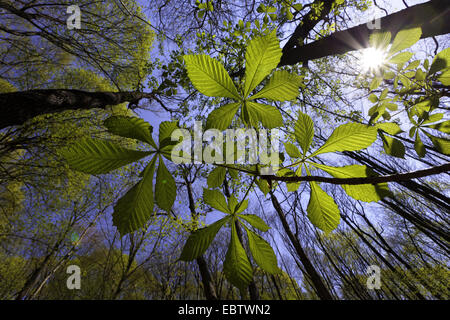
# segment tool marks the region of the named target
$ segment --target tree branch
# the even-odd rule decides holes
[[[336,178],[316,176],[303,176],[299,177],[295,176],[284,177],[280,177],[272,175],[268,176],[261,176],[262,179],[273,181],[292,182],[308,181],[323,182],[333,184],[359,185],[362,184],[376,184],[390,182],[399,182],[438,174],[450,171],[450,162],[442,165],[420,170],[404,173],[395,174],[382,176],[366,177],[342,178]]]

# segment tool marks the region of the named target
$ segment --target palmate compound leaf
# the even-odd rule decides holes
[[[153,213],[154,200],[153,199],[153,178],[155,169],[156,155],[146,167],[143,173],[143,178],[134,186],[121,198],[118,201],[114,207],[113,218],[113,223],[118,229],[122,236],[145,226],[145,224],[151,217]]]
[[[169,211],[172,207],[176,197],[176,184],[174,179],[171,173],[167,169],[161,156],[159,156],[159,162],[156,179],[155,190],[155,199],[158,206],[165,211]]]
[[[280,270],[277,265],[277,259],[275,254],[272,248],[269,243],[260,236],[244,226],[248,237],[248,242],[251,254],[253,258],[258,265],[263,270],[271,274],[276,274],[280,272]]]
[[[273,30],[271,33],[265,36],[256,38],[250,41],[245,54],[246,65],[245,74],[244,97],[245,99],[251,92],[265,77],[269,75],[272,70],[277,67],[281,57],[282,51],[279,45],[279,42],[276,36],[276,30]]]
[[[207,227],[194,231],[189,237],[181,253],[180,260],[185,261],[191,261],[203,255],[215,237],[217,233],[232,217],[228,215],[223,218],[215,222]]]
[[[270,79],[268,84],[264,88],[254,95],[249,98],[249,100],[253,100],[259,98],[263,98],[271,100],[280,101],[287,101],[295,99],[299,93],[299,88],[303,82],[303,78],[297,75],[292,74],[285,70],[278,70],[273,73]]]
[[[243,292],[248,286],[253,278],[253,269],[251,265],[247,255],[239,239],[237,233],[234,221],[231,225],[231,238],[225,260],[223,264],[223,269],[227,279],[232,284],[238,288]]]
[[[61,155],[66,159],[70,167],[75,170],[89,174],[103,174],[133,162],[137,161],[151,153],[151,152],[131,150],[119,146],[113,142],[94,139],[90,138],[86,138],[61,151]]]
[[[238,100],[240,100],[239,94],[231,78],[221,63],[207,55],[185,55],[184,58],[189,78],[192,82],[196,89],[206,96],[217,97],[226,97]]]
[[[303,154],[306,154],[312,142],[314,134],[314,124],[311,118],[306,114],[299,112],[298,120],[296,121],[294,134],[297,141],[300,145],[303,151]]]
[[[150,124],[142,119],[137,117],[121,116],[111,116],[103,122],[108,131],[116,135],[129,138],[136,139],[149,144],[153,147],[157,148],[152,136],[152,132],[153,128]]]
[[[376,202],[389,195],[390,193],[387,183],[381,183],[376,185],[369,184],[353,185],[341,185],[345,192],[352,198],[366,202]],[[350,178],[374,176],[376,175],[368,168],[364,165],[352,165],[341,167],[335,167],[318,164],[314,162],[315,167],[324,171],[336,178]]]
[[[354,151],[364,149],[370,146],[377,139],[377,128],[356,123],[348,123],[337,127],[325,143],[310,156],[314,156],[325,153],[331,152]]]
[[[311,190],[309,202],[307,208],[307,215],[312,224],[323,231],[327,234],[336,229],[340,222],[340,212],[338,207],[333,198],[320,188],[320,186],[315,182],[310,182],[310,186]]]

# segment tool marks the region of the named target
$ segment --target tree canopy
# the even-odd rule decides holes
[[[449,85],[450,73],[449,2],[444,0],[417,1],[409,5],[404,1],[333,0],[275,0],[217,1],[157,0],[147,4],[133,0],[78,2],[80,28],[68,28],[70,1],[0,1],[0,279],[1,299],[268,299],[291,300],[316,299],[448,299],[449,271],[447,266],[450,238],[448,233],[450,152]],[[81,269],[81,289],[69,289],[66,269],[73,264]],[[376,289],[369,284],[373,267],[378,271]]]

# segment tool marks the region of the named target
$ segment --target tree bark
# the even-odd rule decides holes
[[[142,98],[153,98],[154,94],[139,92],[92,92],[80,90],[66,89],[44,89],[40,90],[34,90],[14,92],[0,94],[0,114],[2,114],[0,121],[0,129],[15,125],[21,125],[30,119],[39,115],[78,109],[105,108],[112,105],[117,105],[121,103],[129,102],[135,106]]]

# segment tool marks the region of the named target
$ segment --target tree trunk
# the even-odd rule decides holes
[[[64,89],[46,89],[44,90],[34,90],[14,92],[0,94],[0,114],[2,114],[0,121],[0,129],[15,125],[21,125],[30,119],[39,115],[78,109],[105,108],[112,105],[117,105],[121,103],[128,102],[132,104],[137,104],[141,98],[153,98],[153,94],[138,92],[92,92],[80,90]]]
[[[306,271],[307,275],[310,279],[313,284],[315,290],[317,294],[321,300],[333,300],[332,295],[328,289],[325,285],[321,277],[315,269],[311,262],[307,256],[300,243],[290,229],[289,225],[280,204],[275,196],[271,190],[270,192],[271,199],[274,207],[277,212],[280,219],[282,223],[284,229],[297,253],[298,256]]]

